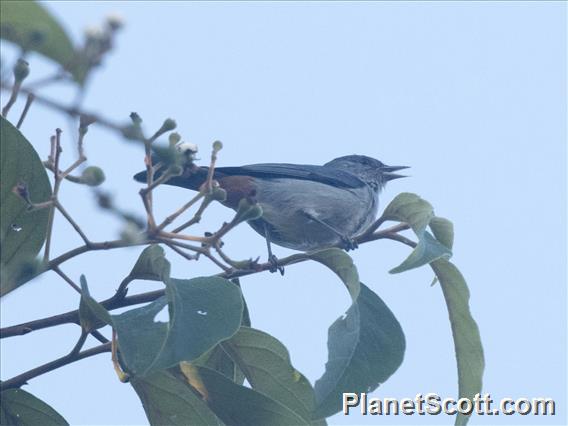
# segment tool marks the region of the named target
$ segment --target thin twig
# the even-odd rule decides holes
[[[187,260],[192,261],[199,259],[197,255],[193,255],[186,253],[182,250],[174,245],[168,242],[164,243],[173,251],[181,256]]]
[[[52,200],[56,200],[60,184],[59,173],[59,165],[60,155],[62,151],[61,146],[61,129],[57,128],[56,130],[55,143],[55,149],[52,142],[52,152],[54,168],[54,187],[52,196]],[[49,212],[45,247],[43,260],[45,264],[49,261],[50,255],[51,242],[55,210],[55,205],[50,207]]]
[[[74,220],[57,199],[54,200],[55,206],[63,216],[64,216],[74,229],[80,236],[83,240],[86,246],[87,245],[88,246],[92,244],[91,242],[84,232],[80,227]]]
[[[380,239],[386,238],[387,235],[392,235],[402,231],[410,229],[409,225],[405,223],[400,223],[389,228],[369,234],[367,232],[355,238],[356,243],[363,243],[373,241]]]
[[[172,176],[171,172],[167,171],[166,170],[159,178],[154,180],[151,185],[147,186],[141,190],[145,193],[152,191],[157,187],[166,181]],[[158,168],[155,168],[154,171],[158,171]]]
[[[83,182],[80,177],[72,175],[67,175],[66,174],[65,179],[71,182],[76,183],[82,184]],[[55,171],[53,164],[48,161],[44,161],[43,164],[45,168],[53,172]],[[58,172],[63,173],[61,170]]]
[[[202,217],[202,215],[205,210],[209,205],[211,203],[211,199],[207,196],[203,201],[198,209],[192,218],[188,221],[179,226],[172,231],[172,233],[176,234],[189,227],[196,223],[199,223]]]
[[[19,336],[37,330],[70,323],[79,324],[79,318],[78,309],[61,314],[0,329],[0,338]],[[165,243],[163,239],[141,241],[137,243],[131,243],[119,240],[96,243],[92,243],[90,247],[84,246],[78,247],[54,259],[47,264],[47,269],[52,269],[65,261],[78,255],[89,251],[113,249],[135,245],[143,245],[154,242]],[[158,290],[127,297],[118,294],[100,303],[109,311],[120,308],[153,301],[164,295],[164,290]],[[360,237],[356,239],[359,244],[381,239],[395,240],[412,247],[416,246],[415,242],[393,231],[407,229],[408,225],[400,224],[384,230],[376,232],[369,236]],[[217,275],[228,279],[240,277],[270,270],[273,266],[270,262],[255,264],[255,269],[245,270],[238,270],[232,269]],[[278,260],[282,267],[305,261],[310,259],[310,253],[299,253]],[[169,244],[181,247],[204,254],[213,261],[214,257],[203,248],[189,245],[176,241],[169,241]]]
[[[7,117],[7,115],[11,108],[14,104],[16,101],[21,88],[21,81],[16,81],[12,87],[11,88],[11,94],[9,99],[5,106],[3,107],[2,111],[2,115],[3,117]]]
[[[79,286],[70,278],[57,266],[52,269],[55,273],[56,273],[76,291],[80,294],[81,294],[81,290]]]
[[[17,124],[16,128],[19,129],[23,123],[31,106],[35,98],[34,94],[31,93],[27,96],[25,105]]]
[[[195,196],[186,203],[175,212],[166,218],[157,228],[158,231],[160,231],[170,224],[178,217],[182,214],[188,209],[192,207],[197,201],[198,201],[205,196],[202,192],[198,192]],[[173,232],[176,233],[175,229]]]
[[[147,186],[145,190],[143,188],[140,192],[147,215],[148,230],[153,230],[156,226],[156,225],[153,213],[153,195],[151,190],[153,183],[154,169],[152,165],[151,147],[153,140],[151,139],[144,139],[145,156],[144,161],[146,165]]]
[[[81,350],[82,349],[87,338],[89,334],[88,332],[82,331],[80,336],[77,342],[73,348],[70,352],[68,356],[74,356],[78,354]]]
[[[164,237],[172,239],[179,239],[189,241],[205,243],[209,243],[211,239],[211,237],[204,237],[188,235],[162,231],[159,235],[162,237]]]
[[[115,299],[123,299],[126,295],[128,291],[128,286],[134,279],[129,275],[123,279],[115,293],[115,296],[112,297]]]
[[[36,103],[43,105],[73,117],[87,116],[92,118],[96,124],[118,132],[122,134],[124,126],[118,124],[96,114],[77,109],[77,108],[62,105],[55,101],[36,94],[30,88],[22,87],[19,92],[27,95],[33,93],[34,93]],[[6,90],[13,90],[13,87],[6,84],[2,83],[0,87]]]
[[[26,384],[28,380],[32,379],[46,373],[82,359],[84,359],[92,356],[111,351],[111,343],[109,342],[75,354],[71,353],[55,360],[47,363],[7,380],[0,383],[0,388],[2,391],[10,388],[16,388]]]
[[[59,70],[54,74],[44,77],[26,84],[26,89],[30,90],[32,89],[36,89],[42,86],[55,82],[62,80],[66,77],[65,71]]]
[[[204,250],[203,255],[213,262],[216,265],[222,269],[226,273],[230,273],[233,269],[234,268],[228,267],[221,262],[212,255],[209,250]]]
[[[368,236],[374,233],[383,223],[387,221],[385,217],[381,215],[380,217],[375,220],[375,222],[370,225],[365,231],[362,235],[363,236]]]
[[[45,318],[7,327],[0,329],[0,338],[4,338],[24,335],[30,332],[65,324],[80,324],[79,311],[74,310],[60,314]],[[106,309],[110,311],[121,308],[154,301],[165,294],[164,290],[162,289],[125,297],[118,297],[114,296],[100,303]]]
[[[235,261],[228,256],[221,248],[221,244],[218,242],[214,244],[214,247],[216,251],[219,255],[223,261],[230,265],[235,269],[242,269],[242,266],[241,266],[244,262],[241,262]],[[254,269],[254,265],[258,265],[258,262],[259,258],[255,260],[250,259],[249,261],[244,261],[249,262],[251,267],[246,269]],[[226,272],[229,270],[225,271]]]
[[[221,262],[211,254],[208,247],[197,247],[166,239],[158,239],[162,242],[172,249],[172,250],[188,260],[197,260],[201,254],[206,257],[225,272],[229,272],[232,268],[226,265]],[[178,247],[186,248],[187,249],[198,253],[195,255],[190,255],[182,251]]]
[[[103,343],[108,343],[109,341],[109,339],[108,339],[98,331],[96,330],[94,330],[90,332],[91,335],[100,342]]]
[[[71,323],[79,324],[79,312],[75,310],[58,315],[0,329],[0,338],[23,335],[36,330]],[[164,295],[164,289],[132,296],[122,297],[116,295],[100,303],[108,310],[111,310],[142,303],[151,302]],[[414,248],[416,243],[398,234],[385,230],[374,233],[357,242],[363,243],[381,239],[397,240]],[[84,246],[78,248],[73,251],[72,255],[68,254],[62,255],[66,258],[57,258],[51,261],[61,263],[65,260],[87,251],[104,249],[101,245],[106,244],[106,248],[116,248],[125,246],[123,241],[114,241],[103,243],[94,243],[90,249]],[[218,275],[228,279],[250,275],[269,270],[273,265],[269,262],[256,264],[254,269],[246,270],[231,270]],[[278,260],[282,267],[305,261],[310,259],[310,253],[299,253]],[[169,244],[186,248],[205,254],[205,249],[188,245],[175,241],[170,241]],[[152,242],[164,243],[164,239],[158,239]]]
[[[220,143],[215,141],[212,151],[209,169],[208,170],[207,178],[204,185],[206,189],[208,194],[211,194],[213,187],[213,181],[215,165],[216,165],[217,155],[218,149],[215,148],[215,144]]]

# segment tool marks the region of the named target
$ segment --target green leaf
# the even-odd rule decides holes
[[[432,205],[415,194],[409,193],[401,193],[395,197],[385,209],[381,217],[386,220],[391,220],[408,223],[418,236],[421,236],[434,214]]]
[[[469,291],[465,280],[460,272],[451,262],[444,260],[438,260],[430,264],[439,280],[448,309],[450,322],[453,336],[458,370],[459,398],[465,397],[473,400],[475,393],[480,393],[482,388],[482,381],[485,362],[481,340],[478,327],[470,312],[469,303]],[[469,416],[458,414],[455,425],[464,425],[468,422]]]
[[[130,382],[140,398],[150,424],[155,425],[177,425],[181,426],[192,425],[219,425],[223,424],[209,408],[205,402],[185,383],[168,372],[164,371],[157,371],[143,378],[139,377],[132,378]]]
[[[223,348],[222,342],[198,359],[194,361],[194,364],[201,366],[207,367],[221,373],[238,384],[243,384],[245,377],[242,371],[235,363]],[[243,295],[243,314],[241,322],[241,326],[250,327],[251,323],[246,301]],[[239,280],[237,278],[230,280],[240,288]]]
[[[453,246],[454,234],[453,223],[447,219],[440,217],[433,217],[430,221],[429,226],[433,233],[435,238],[446,247],[451,250]]]
[[[428,232],[424,232],[417,245],[407,258],[398,266],[388,271],[393,274],[402,272],[419,267],[441,258],[449,259],[451,257],[452,253],[447,247],[438,241]]]
[[[317,419],[327,417],[341,410],[341,397],[344,392],[369,392],[375,389],[395,372],[403,361],[405,347],[404,333],[394,315],[380,297],[359,281],[355,267],[347,254],[337,249],[329,249],[318,252],[311,256],[315,260],[323,263],[339,275],[352,294],[353,303],[344,316],[336,320],[329,329],[328,338],[328,360],[324,374],[315,384],[317,406],[313,418]],[[359,291],[350,290],[359,287]]]
[[[336,248],[331,248],[317,251],[311,254],[310,258],[326,266],[339,276],[339,277],[346,286],[353,301],[357,300],[360,290],[360,285],[358,272],[350,256],[340,249]]]
[[[165,257],[164,249],[158,245],[150,245],[143,250],[129,275],[130,280],[139,279],[143,280],[166,281],[170,275],[170,264]]]
[[[76,52],[70,39],[62,27],[39,2],[31,1],[1,1],[0,6],[0,37],[16,44],[21,47],[23,51],[33,50],[56,62],[72,74],[77,82],[82,83],[88,71],[80,54]]]
[[[371,392],[392,375],[402,363],[405,350],[405,337],[400,325],[386,304],[373,292],[361,282],[361,292],[356,302],[347,311],[345,316],[338,319],[330,327],[328,337],[328,360],[324,374],[315,384],[317,403],[314,418],[327,417],[341,410],[341,397],[344,392]]]
[[[235,335],[221,345],[242,370],[253,389],[281,403],[303,418],[306,422],[310,422],[315,404],[315,396],[313,388],[307,379],[292,366],[288,351],[280,341],[266,333],[249,327],[241,327]]]
[[[246,387],[238,385],[224,376],[214,371],[204,367],[195,367],[207,391],[206,399],[209,406],[221,420],[227,424],[238,426],[263,425],[278,426],[288,426],[293,425],[297,426],[310,424],[282,404],[263,394]]]
[[[119,347],[128,372],[132,375],[145,375],[152,371],[169,367],[182,361],[191,361],[199,357],[221,341],[230,337],[239,329],[243,308],[243,302],[240,289],[230,281],[217,277],[202,277],[188,280],[170,279],[166,281],[166,296],[146,306],[128,311],[111,317],[118,336]],[[164,308],[168,304],[170,321],[166,323],[154,321],[154,317]]]
[[[209,368],[218,372],[238,384],[243,384],[245,377],[241,370],[223,348],[222,343],[220,343],[208,352],[196,360],[192,362],[192,364]]]
[[[29,393],[21,389],[10,389],[3,391],[0,395],[0,409],[2,413],[2,425],[28,426],[32,425],[55,426],[68,425],[67,421],[57,412],[46,403]]]
[[[46,237],[48,217],[48,209],[29,211],[27,203],[19,196],[14,193],[14,188],[20,184],[24,184],[31,201],[37,203],[49,200],[51,196],[51,187],[44,167],[39,157],[31,145],[19,131],[4,118],[0,116],[0,156],[1,160],[0,181],[0,264],[2,271],[0,287],[0,296],[4,295],[25,282],[39,272],[39,265],[34,263],[35,257],[43,245]],[[29,274],[29,265],[35,265],[34,270]]]
[[[103,326],[112,324],[112,320],[110,315],[104,307],[93,299],[90,295],[86,279],[84,275],[80,275],[81,292],[81,296],[79,308],[79,318],[82,329],[86,332],[90,332]]]
[[[441,218],[435,219],[432,205],[415,194],[409,193],[401,193],[387,206],[382,216],[386,220],[393,220],[408,223],[417,235],[419,240],[417,245],[408,257],[398,266],[389,271],[391,273],[398,273],[419,267],[441,258],[450,258],[452,254],[451,251],[451,245],[446,245],[439,241],[426,231],[426,227],[432,223],[431,227],[433,232],[437,232],[447,243],[450,238],[448,226],[449,221]]]

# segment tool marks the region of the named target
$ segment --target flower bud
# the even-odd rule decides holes
[[[179,141],[180,143],[181,138],[180,134],[176,132],[172,132],[169,136],[169,142],[170,146],[175,146]]]
[[[159,132],[164,133],[168,131],[174,130],[176,128],[177,124],[175,120],[169,118],[165,120],[160,129]]]
[[[28,62],[22,59],[18,59],[17,62],[14,67],[14,74],[15,80],[17,83],[21,83],[29,74],[30,70]]]
[[[106,23],[111,30],[115,31],[123,27],[124,25],[124,21],[120,15],[114,13],[112,14],[107,15],[106,19]]]
[[[211,199],[217,201],[222,202],[226,200],[227,194],[226,190],[218,186],[214,186],[210,195]]]
[[[90,166],[85,169],[82,174],[80,178],[81,182],[89,186],[97,186],[103,183],[105,179],[104,171],[100,168],[95,166]]]
[[[141,125],[142,121],[141,117],[136,112],[132,112],[130,115],[130,117],[134,125]]]
[[[261,217],[263,212],[260,205],[252,202],[246,198],[242,198],[239,203],[237,212],[233,220],[234,223],[239,223],[243,222],[257,219]]]
[[[215,152],[215,153],[219,151],[223,148],[223,145],[221,141],[215,141],[213,144],[213,149]]]

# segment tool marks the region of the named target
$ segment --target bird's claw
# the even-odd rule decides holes
[[[347,251],[354,250],[358,248],[358,244],[354,239],[344,236],[341,239],[341,247]]]
[[[273,273],[277,272],[278,271],[283,276],[285,271],[284,267],[280,264],[278,259],[274,254],[270,254],[268,258],[268,262],[271,264],[269,271]]]

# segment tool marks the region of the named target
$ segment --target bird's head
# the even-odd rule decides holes
[[[350,155],[337,158],[323,165],[337,168],[353,174],[376,190],[380,190],[388,181],[400,178],[407,177],[393,172],[408,168],[408,166],[389,166],[376,159],[367,156],[359,155]]]

